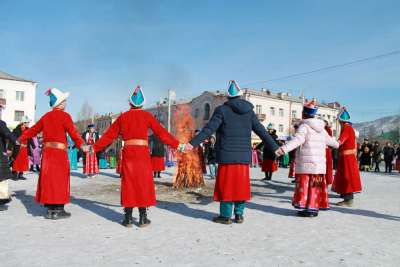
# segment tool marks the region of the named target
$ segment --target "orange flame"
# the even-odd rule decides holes
[[[173,188],[187,188],[194,187],[196,188],[204,185],[203,168],[202,170],[201,159],[202,155],[199,154],[203,152],[201,148],[198,148],[186,153],[178,153],[177,158],[178,166],[176,174],[173,181]],[[186,143],[190,141],[193,136],[195,129],[195,123],[191,115],[191,108],[187,105],[179,105],[177,109],[174,114],[176,136],[181,143]]]

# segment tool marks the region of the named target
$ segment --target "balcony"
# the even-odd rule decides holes
[[[256,114],[257,117],[260,122],[261,120],[261,122],[266,120],[266,114]]]

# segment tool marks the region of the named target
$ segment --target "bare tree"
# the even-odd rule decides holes
[[[93,122],[94,114],[94,110],[87,100],[85,100],[85,101],[82,105],[80,110],[77,115],[77,121],[76,123],[78,130],[82,131],[87,128],[86,127],[88,124]]]
[[[79,112],[78,113],[77,117],[78,121],[84,120],[88,120],[93,118],[94,112],[93,107],[89,104],[87,100],[86,99],[82,106]]]

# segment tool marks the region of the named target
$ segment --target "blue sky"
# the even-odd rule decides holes
[[[43,94],[48,87],[55,87],[72,92],[68,109],[75,116],[86,99],[98,113],[118,112],[127,108],[127,99],[132,88],[138,83],[142,85],[149,104],[154,103],[166,94],[167,88],[174,88],[179,98],[193,97],[205,90],[226,89],[228,79],[236,79],[242,86],[247,85],[257,88],[269,88],[275,91],[288,91],[298,95],[302,90],[306,96],[328,101],[336,100],[346,105],[352,114],[354,121],[362,121],[393,114],[400,114],[400,55],[338,69],[276,82],[252,84],[252,82],[266,80],[371,56],[400,49],[400,1],[339,0],[335,1],[306,0],[268,1],[196,1],[72,0],[56,1],[34,0],[0,0],[0,70],[39,82],[38,99],[38,116],[48,110],[47,99]]]

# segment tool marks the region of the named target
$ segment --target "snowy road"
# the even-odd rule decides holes
[[[218,212],[218,205],[208,198],[194,203],[182,203],[171,200],[161,200],[157,208],[150,209],[149,216],[153,223],[150,227],[143,229],[133,228],[127,229],[120,225],[122,210],[119,204],[119,193],[116,189],[119,181],[113,171],[107,171],[95,179],[85,179],[78,173],[74,173],[71,181],[72,203],[65,208],[73,214],[68,220],[50,221],[43,218],[45,210],[33,202],[37,174],[29,174],[27,181],[10,182],[10,186],[15,195],[7,211],[0,212],[0,266],[134,266],[289,266],[400,266],[400,175],[363,174],[364,192],[356,196],[354,208],[333,207],[330,211],[320,212],[319,218],[298,218],[290,203],[293,187],[287,180],[287,169],[281,169],[270,183],[260,182],[262,175],[259,169],[252,169],[253,200],[247,205],[244,225],[216,225],[209,220]],[[170,181],[172,169],[160,181]],[[339,201],[332,193],[331,204]]]

